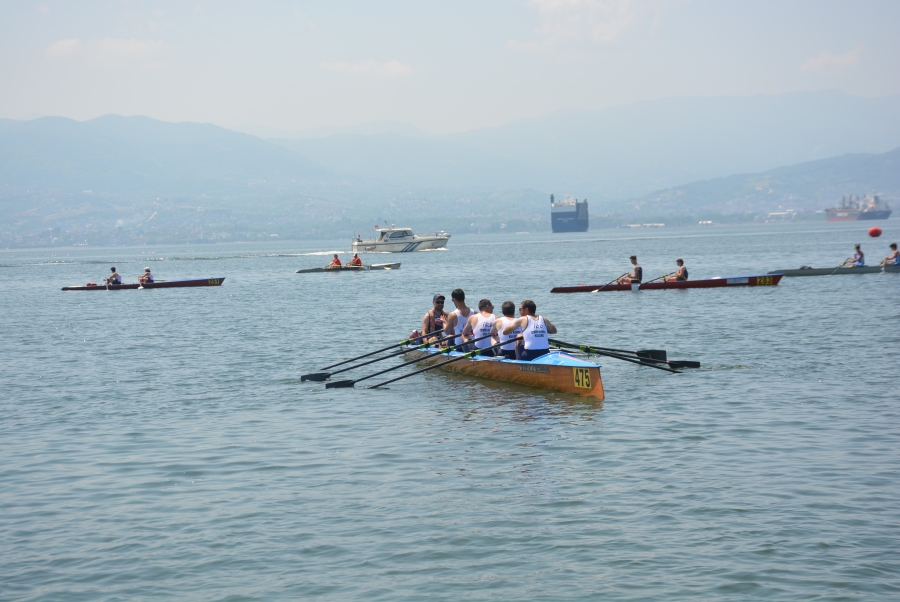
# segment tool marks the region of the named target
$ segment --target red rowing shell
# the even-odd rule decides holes
[[[699,280],[692,280],[676,282],[653,282],[641,284],[638,289],[639,290],[712,288],[742,286],[776,286],[782,278],[783,274],[768,274],[766,275],[758,275],[715,277]],[[556,287],[551,289],[551,293],[569,293],[619,291],[631,291],[633,287],[629,284],[611,284],[606,286],[602,285],[583,285],[564,287]]]
[[[77,286],[69,286],[61,288],[63,291],[100,290],[104,291],[109,290],[128,290],[137,289],[143,286],[144,289],[191,287],[220,286],[224,281],[224,277],[184,280],[164,281],[150,283],[146,283],[142,285],[136,283],[130,284],[115,285]]]

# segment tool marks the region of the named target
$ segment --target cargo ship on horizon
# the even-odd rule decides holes
[[[587,232],[589,225],[588,207],[587,198],[580,202],[570,196],[568,196],[556,202],[554,195],[550,194],[551,208],[551,225],[553,233],[566,232]]]
[[[844,196],[840,207],[826,209],[826,215],[827,221],[842,221],[875,220],[888,219],[892,212],[889,206],[875,195],[870,199],[866,196],[861,200],[857,194],[856,201],[851,194],[849,200]]]

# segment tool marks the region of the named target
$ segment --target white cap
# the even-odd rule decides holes
[[[151,271],[151,268],[150,267],[146,267],[145,266],[144,271],[147,272]]]

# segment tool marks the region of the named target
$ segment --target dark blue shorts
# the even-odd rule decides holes
[[[520,351],[520,355],[519,359],[525,361],[531,361],[535,359],[548,353],[550,349],[538,349],[524,350],[524,349]]]

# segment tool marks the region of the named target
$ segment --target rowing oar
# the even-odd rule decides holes
[[[352,387],[358,382],[407,366],[441,354],[449,354],[454,348],[493,336],[489,334],[478,338],[472,339],[465,343],[458,345],[452,345],[442,349],[435,354],[430,354],[372,374],[355,380],[345,380],[326,383],[326,388],[343,388]]]
[[[850,257],[849,257],[846,259],[831,273],[828,275],[834,275],[840,268],[844,267],[846,263],[852,259],[854,258]]]
[[[321,372],[304,375],[301,376],[301,382],[309,380],[319,382],[324,381],[334,375],[400,355],[408,353],[411,349],[402,349],[402,350],[358,364],[332,372]],[[441,343],[456,337],[455,333],[435,341],[422,343],[416,346],[415,349],[420,349]]]
[[[421,335],[417,337],[407,339],[372,352],[368,353],[324,367],[320,370],[325,370],[354,361],[380,353],[394,348],[394,347],[407,345],[418,340],[441,333],[443,329],[427,334]],[[303,376],[301,376],[301,380],[305,380]],[[313,375],[305,375],[308,377]]]
[[[596,293],[601,291],[614,282],[617,282],[621,278],[628,274],[628,272],[624,273],[618,277],[612,280],[601,287],[590,292],[592,293]]]
[[[674,369],[685,368],[701,368],[701,363],[696,361],[659,359],[653,355],[661,355],[664,359],[666,356],[666,350],[624,350],[612,348],[600,347],[591,346],[590,349],[627,354],[632,354],[636,356],[643,362],[652,362],[665,364]],[[551,338],[550,342],[554,344],[559,344]]]
[[[372,385],[369,389],[375,389],[406,378],[412,376],[464,359],[473,357],[492,349],[500,347],[512,341],[517,341],[522,340],[521,335],[512,339],[484,348],[465,353],[460,356],[439,363],[401,376],[393,379]]]
[[[676,370],[666,367],[655,365],[614,353],[603,351],[597,348],[583,345],[577,345],[551,339],[550,342],[558,346],[578,349],[585,352],[617,359],[674,373],[682,373]]]
[[[675,274],[675,272],[673,272],[658,277],[646,282],[641,283],[644,284],[648,284],[656,281],[661,279],[665,279]]]

